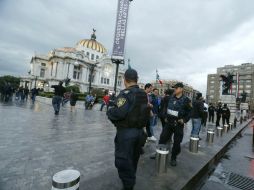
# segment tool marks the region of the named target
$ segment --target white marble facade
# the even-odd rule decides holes
[[[90,69],[92,65],[96,65],[92,77],[92,88],[96,88],[113,91],[114,87],[115,77],[116,65],[112,63],[111,58],[107,53],[106,48],[100,43],[96,39],[95,33],[91,34],[91,39],[85,39],[81,40],[77,43],[75,47],[67,47],[54,49],[46,55],[34,55],[31,60],[30,64],[31,68],[29,76],[25,77],[22,77],[21,85],[27,85],[30,89],[36,86],[38,88],[42,88],[46,91],[53,91],[50,87],[51,85],[58,84],[59,81],[63,81],[69,78],[70,80],[70,85],[78,85],[81,92],[88,92],[89,88],[89,79]],[[117,92],[124,88],[123,78],[124,70],[120,69],[118,75]]]

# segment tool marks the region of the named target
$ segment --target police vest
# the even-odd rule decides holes
[[[127,116],[126,117],[124,120],[117,122],[119,125],[124,127],[131,128],[142,128],[146,126],[147,122],[149,119],[150,110],[148,106],[148,103],[147,96],[144,90],[137,88],[131,88],[126,96],[126,97],[129,101],[130,105]]]

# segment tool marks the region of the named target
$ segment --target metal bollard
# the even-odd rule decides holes
[[[52,190],[79,190],[80,172],[76,170],[64,170],[57,173],[53,176],[52,185]]]
[[[217,127],[217,135],[218,137],[222,137],[223,132],[223,128],[221,127]]]
[[[168,158],[169,150],[168,146],[167,146],[163,144],[159,144],[157,147],[156,152],[156,169],[158,174],[165,173],[167,172],[167,168]]]
[[[209,144],[213,143],[214,139],[214,130],[208,130],[207,133],[207,139],[206,139]]]
[[[197,137],[191,137],[190,140],[189,148],[190,152],[197,153],[198,152],[199,138]]]
[[[229,123],[229,129],[231,132],[232,128],[233,130],[232,123]]]
[[[229,126],[227,125],[228,124],[224,125],[224,132],[227,133],[228,131]]]

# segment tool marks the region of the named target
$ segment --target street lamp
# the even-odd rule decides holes
[[[89,77],[89,89],[88,93],[90,94],[91,93],[92,83],[92,78],[95,68],[99,63],[100,62],[96,62],[96,63],[90,65],[89,68],[90,72]]]

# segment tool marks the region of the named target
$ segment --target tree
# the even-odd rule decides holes
[[[0,77],[0,91],[2,91],[2,90],[7,83],[8,83],[12,86],[11,87],[15,89],[19,87],[20,83],[20,78],[8,75]]]

